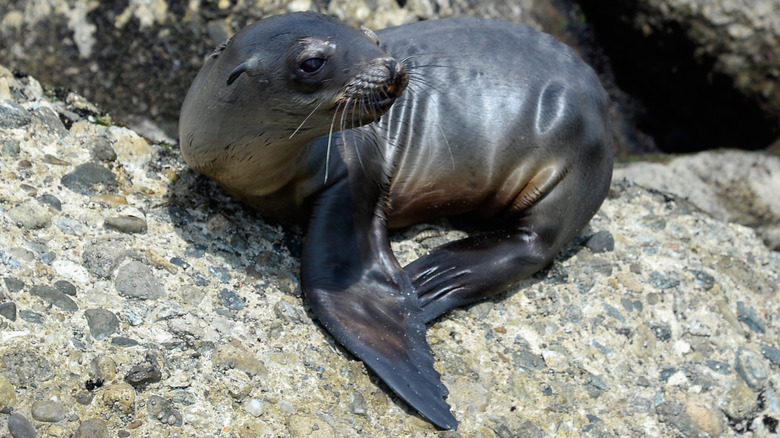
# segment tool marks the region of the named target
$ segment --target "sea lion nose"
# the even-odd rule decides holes
[[[391,60],[387,60],[384,64],[385,66],[388,70],[390,74],[389,80],[392,81],[394,80],[396,75],[397,69],[397,64],[396,60],[392,59]]]

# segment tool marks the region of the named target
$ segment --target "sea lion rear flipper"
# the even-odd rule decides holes
[[[414,261],[404,268],[412,281],[424,310],[423,320],[427,323],[453,308],[481,300],[492,295],[503,291],[512,284],[531,275],[548,265],[559,250],[559,245],[550,245],[554,238],[546,238],[539,234],[522,229],[513,231],[499,230],[483,233],[437,247],[430,253]]]
[[[426,329],[418,299],[407,276],[396,261],[390,250],[383,219],[372,214],[365,222],[346,212],[354,211],[345,190],[336,190],[318,200],[308,231],[302,259],[302,284],[307,301],[317,318],[338,342],[363,362],[399,396],[423,416],[440,428],[453,429],[457,427],[457,422],[444,399],[448,393],[433,365],[434,361],[425,337]]]

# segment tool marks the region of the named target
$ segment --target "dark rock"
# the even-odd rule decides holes
[[[110,143],[108,139],[102,137],[93,141],[93,147],[91,153],[92,158],[98,161],[107,162],[112,162],[117,159],[117,155]]]
[[[134,339],[129,338],[120,336],[116,336],[111,339],[111,343],[116,346],[126,348],[138,346],[139,342]]]
[[[70,173],[61,178],[61,184],[72,191],[89,196],[101,193],[115,193],[118,184],[115,176],[108,168],[96,163],[86,163],[78,166]]]
[[[34,427],[26,417],[17,412],[13,412],[8,420],[8,429],[12,438],[36,438],[39,436]]]
[[[8,302],[0,303],[0,315],[11,321],[16,321],[17,315],[17,308],[15,303],[11,301],[12,302]]]
[[[592,252],[597,253],[608,252],[614,250],[615,243],[614,238],[610,232],[605,230],[598,232],[590,237],[585,244]]]
[[[43,323],[43,315],[33,311],[25,310],[19,310],[19,317],[27,322],[39,324]]]
[[[76,296],[77,291],[75,286],[67,280],[61,280],[54,283],[54,287],[61,292],[67,295],[72,296]]]
[[[61,211],[62,207],[61,201],[55,196],[50,194],[45,194],[40,197],[41,202],[48,205],[58,211]]]
[[[766,345],[762,345],[761,350],[762,354],[773,363],[776,365],[780,365],[780,350]]]
[[[139,391],[143,389],[149,384],[159,382],[162,378],[162,373],[155,365],[145,364],[143,365],[137,365],[133,366],[129,373],[125,376],[124,380]]]
[[[74,312],[78,310],[78,305],[68,296],[56,289],[49,286],[33,286],[30,291],[31,295],[39,297],[55,306],[67,311]]]
[[[5,277],[4,280],[5,285],[8,290],[13,293],[18,292],[22,290],[25,284],[22,280],[10,277]]]
[[[229,309],[238,311],[244,309],[244,299],[239,296],[234,292],[227,289],[222,289],[218,295],[223,305]]]
[[[8,128],[12,129],[21,128],[30,124],[32,119],[28,111],[16,103],[8,100],[2,100],[0,103],[0,128],[8,129]]]
[[[97,308],[95,309],[87,309],[84,313],[92,336],[98,341],[104,339],[112,334],[117,332],[119,328],[119,321],[114,313],[104,309]]]
[[[762,318],[757,314],[753,308],[748,306],[742,301],[737,301],[737,311],[739,320],[746,324],[752,331],[759,333],[765,333],[766,329],[766,324]]]
[[[546,364],[543,357],[534,354],[528,351],[524,350],[518,350],[516,351],[512,351],[511,354],[514,364],[525,369],[532,370],[542,370],[546,368]]]
[[[676,273],[672,272],[664,274],[655,271],[650,274],[650,283],[657,288],[663,290],[672,288],[678,286],[680,283]]]

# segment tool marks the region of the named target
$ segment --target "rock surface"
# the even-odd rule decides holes
[[[674,158],[665,163],[657,162],[638,162],[616,166],[613,179],[617,181],[625,179],[649,188],[676,195],[686,199],[718,219],[737,223],[754,228],[770,249],[780,252],[780,163],[780,156],[761,152],[746,153],[738,151],[726,150],[706,152]]]
[[[667,152],[690,152],[717,148],[764,149],[774,142],[774,149],[780,148],[780,15],[780,0],[578,0],[603,49],[611,59],[617,84],[629,94],[637,98],[636,107],[625,106],[638,129],[650,134],[660,150]]]
[[[773,436],[778,432],[780,375],[780,254],[768,250],[750,228],[716,219],[680,199],[617,180],[599,213],[550,267],[497,298],[445,315],[430,326],[427,335],[461,429],[441,434],[413,413],[312,321],[302,301],[298,276],[301,236],[298,230],[262,218],[233,200],[211,182],[187,169],[176,150],[162,144],[138,145],[137,155],[104,153],[119,142],[138,143],[130,131],[104,126],[100,115],[76,110],[77,96],[52,102],[33,77],[17,78],[0,67],[0,82],[8,84],[11,106],[23,108],[29,118],[0,129],[0,304],[13,303],[17,319],[0,313],[0,395],[0,435],[25,436],[422,436]],[[393,235],[392,247],[404,265],[442,242],[464,236],[441,222],[416,226]],[[142,234],[106,226],[106,220],[127,208],[141,213],[148,227]],[[24,204],[44,210],[51,222],[28,227],[11,213]],[[88,165],[97,171],[70,188],[61,181]],[[150,161],[134,160],[150,148]]]

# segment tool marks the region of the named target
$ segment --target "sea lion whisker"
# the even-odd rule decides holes
[[[432,93],[434,90],[438,92],[443,96],[450,98],[457,98],[462,105],[466,103],[460,94],[452,92],[451,88],[446,87],[445,85],[433,82],[431,79],[422,77],[417,75],[410,75],[407,90],[411,90],[418,91],[424,95],[425,92]],[[420,90],[416,90],[419,86]]]
[[[341,105],[341,102],[339,102],[333,115],[329,129],[326,153],[325,173],[324,177],[323,186],[327,185],[329,173],[330,163],[331,150],[333,134],[333,128],[338,114],[338,110]]]
[[[323,99],[304,119],[298,126],[290,136],[289,139],[292,139],[293,137],[301,128],[312,115],[323,105],[325,101]]]

